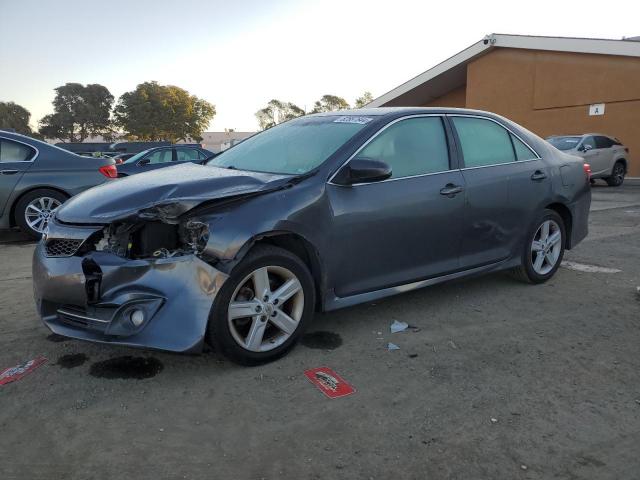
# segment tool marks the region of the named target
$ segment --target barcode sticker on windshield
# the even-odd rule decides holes
[[[374,119],[370,117],[356,116],[342,116],[333,121],[335,122],[333,123],[349,123],[362,124],[366,124],[373,120]]]

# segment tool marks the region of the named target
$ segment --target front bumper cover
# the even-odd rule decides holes
[[[41,241],[34,252],[33,265],[34,295],[38,311],[45,325],[55,333],[78,339],[136,347],[145,347],[178,352],[200,351],[203,345],[210,311],[217,293],[228,276],[194,255],[188,255],[166,258],[132,260],[104,252],[92,252],[85,255],[58,258],[46,256],[44,245]],[[137,326],[129,319],[134,308],[144,311],[144,321]]]

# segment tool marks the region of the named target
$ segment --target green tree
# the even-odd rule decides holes
[[[29,121],[31,116],[30,112],[25,108],[20,105],[13,102],[0,102],[0,129],[12,129],[21,134],[28,135],[33,135],[32,129],[29,125]]]
[[[85,86],[78,83],[68,83],[55,89],[56,95],[53,101],[54,113],[47,115],[40,120],[40,133],[47,138],[66,140],[70,142],[81,142],[90,136],[101,135],[109,139],[113,134],[110,116],[114,98],[107,88],[98,84],[89,84]]]
[[[316,101],[312,113],[328,112],[337,110],[346,109],[350,108],[349,104],[344,98],[332,95],[327,95],[322,96],[320,100]]]
[[[369,91],[365,91],[362,96],[358,97],[355,101],[355,107],[357,108],[361,108],[373,101],[373,97],[371,93]]]
[[[290,102],[284,102],[274,99],[268,103],[266,107],[260,110],[255,114],[261,129],[264,130],[272,127],[278,124],[304,115],[305,111],[296,105]]]
[[[119,99],[114,111],[115,122],[118,126],[122,127],[129,137],[145,141],[153,141],[164,140],[173,142],[190,139],[201,141],[203,132],[216,114],[215,106],[193,95],[181,88],[169,85],[165,86],[153,81],[139,84],[135,90],[123,94]]]

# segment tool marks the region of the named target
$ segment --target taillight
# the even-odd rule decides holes
[[[117,169],[115,165],[107,165],[99,168],[100,173],[102,173],[105,177],[110,178],[117,178],[118,176]]]
[[[583,166],[584,171],[587,177],[588,180],[589,178],[590,180],[592,171],[591,170],[590,164],[586,163],[584,163]]]

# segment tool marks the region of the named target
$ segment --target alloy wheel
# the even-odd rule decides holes
[[[546,275],[555,267],[559,259],[562,249],[562,231],[557,223],[553,220],[545,220],[538,228],[531,244],[531,258],[534,271],[540,275]]]
[[[29,203],[26,208],[24,214],[27,225],[34,231],[41,234],[44,233],[50,219],[53,215],[54,212],[61,204],[60,200],[47,196],[36,198]]]
[[[280,266],[266,266],[257,269],[248,275],[239,283],[231,297],[228,309],[228,325],[233,338],[242,348],[254,352],[264,352],[272,350],[288,340],[298,327],[304,310],[304,294],[302,286],[298,278],[289,270]]]
[[[613,176],[617,184],[621,184],[624,179],[624,166],[619,163],[615,165],[613,172]]]

